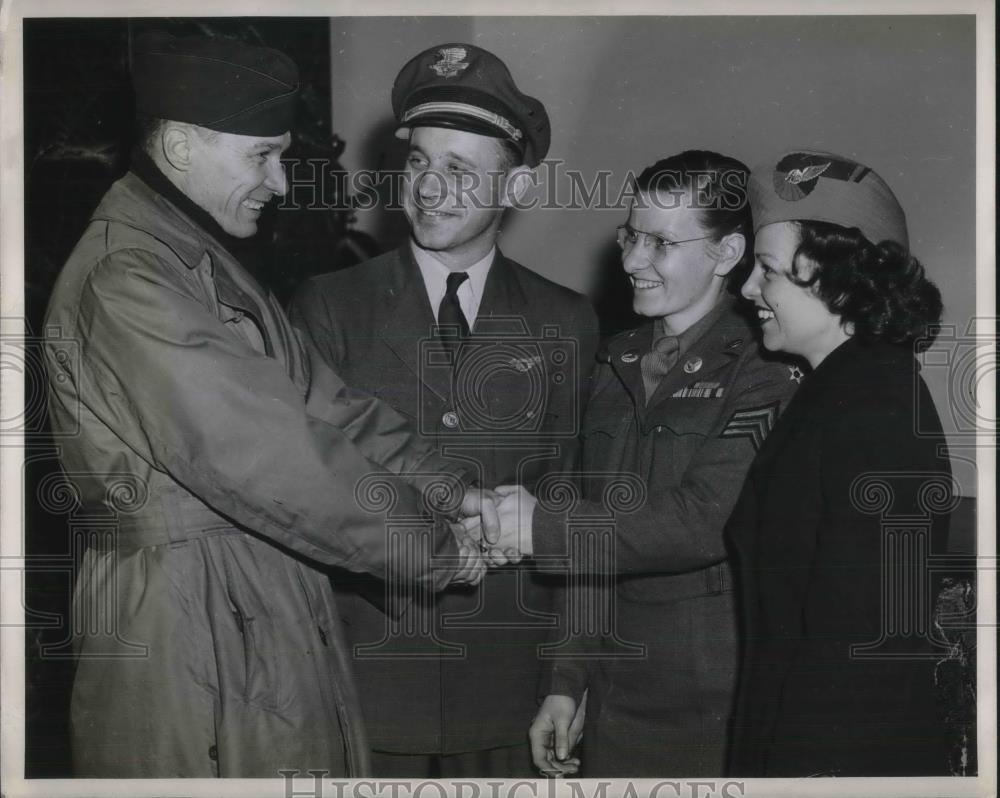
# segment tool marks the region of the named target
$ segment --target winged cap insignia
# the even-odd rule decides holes
[[[803,169],[797,168],[790,170],[785,177],[785,181],[794,185],[816,179],[826,171],[831,165],[830,161],[826,163],[808,166]]]
[[[442,78],[451,78],[468,68],[469,64],[464,62],[467,56],[466,48],[461,47],[450,47],[438,49],[438,61],[429,67]]]

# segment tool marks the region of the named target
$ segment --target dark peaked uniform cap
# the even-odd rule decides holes
[[[547,154],[550,143],[550,122],[544,106],[539,100],[521,93],[506,66],[495,54],[470,44],[448,43],[429,48],[411,59],[400,71],[392,89],[392,107],[399,125],[396,134],[404,138],[413,127],[423,126],[451,128],[507,140],[518,148],[528,166],[535,167]]]

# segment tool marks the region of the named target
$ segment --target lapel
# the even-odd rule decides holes
[[[679,358],[675,367],[664,377],[647,406],[647,410],[651,410],[671,398],[675,392],[694,383],[715,381],[724,383],[725,379],[719,377],[742,351],[745,346],[754,345],[752,333],[734,307],[720,315],[716,322]],[[698,361],[702,364],[694,371],[693,367]]]
[[[434,317],[421,273],[407,243],[396,251],[383,294],[383,311],[379,334],[383,342],[409,369],[415,376],[444,401],[451,399],[453,370],[445,367],[434,367],[422,362],[439,351],[433,344]],[[511,265],[498,249],[490,268],[476,320],[471,331],[473,344],[476,337],[483,337],[488,342],[498,335],[531,335],[525,313],[529,304]],[[512,375],[512,379],[520,379],[519,375]],[[421,341],[426,342],[422,352]]]
[[[189,269],[194,270],[208,261],[208,273],[214,286],[217,300],[229,313],[220,313],[220,319],[226,321],[240,314],[251,315],[260,331],[267,355],[275,358],[275,338],[279,339],[283,354],[288,355],[283,331],[272,323],[271,306],[258,283],[226,249],[171,202],[151,188],[132,171],[118,181],[91,218],[119,222],[143,231],[166,244]]]
[[[498,247],[488,274],[477,317],[472,329],[472,335],[520,334],[527,335],[531,333],[526,316],[529,305],[528,298],[524,293],[511,264],[502,254]]]
[[[213,275],[218,302],[234,312],[247,314],[255,321],[263,339],[266,353],[269,357],[275,357],[275,337],[280,337],[279,331],[269,324],[270,317],[267,300],[253,284],[252,279],[234,260],[215,248],[209,248],[209,255],[212,261]]]
[[[514,267],[498,250],[491,265],[484,288],[482,299],[466,352],[461,362],[463,381],[470,385],[472,378],[487,387],[478,395],[479,411],[493,422],[518,420],[526,407],[532,407],[543,413],[552,412],[554,403],[553,373],[546,376],[546,369],[557,368],[547,357],[559,342],[553,339],[549,346],[538,338],[546,318],[539,318],[522,286]],[[537,402],[537,379],[545,379],[541,406]],[[523,367],[516,365],[519,360],[524,363]]]
[[[649,320],[639,327],[611,340],[608,345],[609,365],[629,392],[639,413],[642,414],[645,403],[645,396],[640,364],[642,356],[651,350],[655,320]]]
[[[379,336],[390,351],[404,363],[416,377],[444,401],[451,396],[451,369],[428,366],[422,362],[423,354],[431,355],[438,350],[431,344],[434,325],[434,318],[424,283],[408,243],[396,250],[387,278],[382,303],[383,310],[379,327]]]

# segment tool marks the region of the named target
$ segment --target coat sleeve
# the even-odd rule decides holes
[[[306,351],[312,374],[307,411],[320,417],[329,411],[329,397],[350,398],[364,402],[376,401],[369,394],[345,385],[336,371],[342,361],[345,349],[342,334],[336,326],[328,323],[333,311],[325,301],[323,291],[313,290],[311,281],[307,281],[300,289],[289,306],[289,315],[296,333]],[[459,465],[441,458],[433,447],[418,442],[419,438],[407,426],[406,437],[360,434],[373,432],[362,425],[352,425],[343,430],[368,457],[398,473],[406,474],[409,481],[424,490],[441,485],[440,474],[452,472],[465,476]],[[382,416],[403,420],[387,403],[378,401],[378,406],[384,409]]]
[[[326,300],[326,293],[313,278],[303,282],[296,291],[288,307],[288,314],[293,326],[310,350],[310,361],[320,360],[336,370],[341,365],[347,347],[336,325],[329,323],[334,316],[334,311]]]
[[[111,254],[94,268],[82,290],[78,317],[83,363],[80,397],[128,447],[220,512],[244,526],[316,561],[381,574],[388,568],[433,588],[443,587],[451,573],[418,564],[388,561],[388,514],[428,518],[420,494],[401,475],[426,468],[432,462],[402,418],[376,400],[348,392],[334,374],[324,374],[305,398],[278,360],[264,356],[232,334],[194,291],[174,276],[172,268],[147,251],[133,250]],[[455,541],[446,524],[435,516],[420,532],[421,545],[434,554],[455,555]]]
[[[539,502],[533,514],[533,544],[535,556],[556,563],[571,555],[570,569],[579,572],[658,573],[679,573],[710,566],[727,558],[723,529],[756,451],[794,391],[787,367],[779,363],[767,362],[748,352],[727,389],[728,399],[676,487],[660,488],[654,483],[647,484],[645,502],[636,511],[615,518],[615,559],[600,556],[602,548],[578,546],[571,553],[568,528],[573,516],[607,517],[607,511],[599,502],[579,501],[567,512],[550,512]]]
[[[568,627],[568,620],[563,612],[563,622],[553,630],[549,643],[559,643],[561,636],[569,634],[568,645],[560,646],[559,657],[550,657],[542,663],[537,694],[540,703],[549,695],[561,695],[573,697],[579,707],[589,683],[589,665],[585,655],[599,647],[599,641],[584,636],[574,635]],[[584,418],[596,370],[596,357],[599,341],[599,321],[588,300],[581,299],[573,330],[578,345],[577,382],[574,397],[578,421]],[[580,439],[578,435],[565,443],[561,452],[562,468],[571,474],[579,468]],[[564,584],[556,588],[560,597],[565,598],[569,590],[588,590],[583,584],[570,587]]]

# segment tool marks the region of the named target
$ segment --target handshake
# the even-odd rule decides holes
[[[450,524],[459,547],[459,565],[451,583],[476,585],[481,581],[487,569],[520,562],[521,558],[532,555],[532,515],[537,501],[526,489],[518,485],[502,485],[493,490],[470,489],[466,492],[460,511],[460,519]]]

